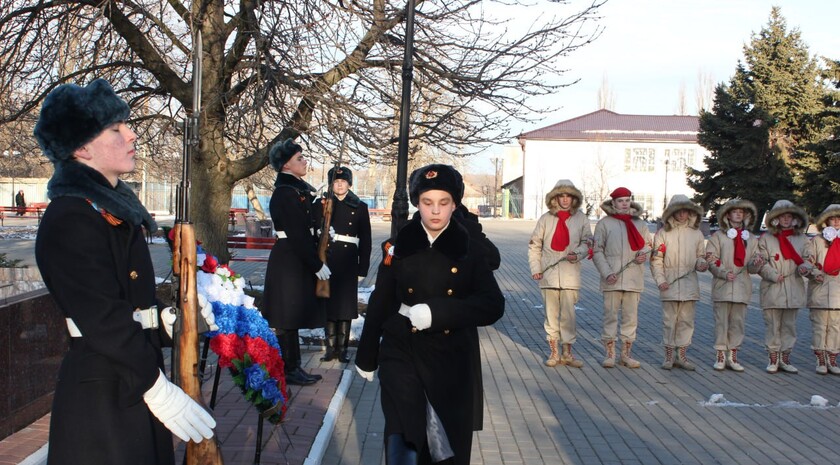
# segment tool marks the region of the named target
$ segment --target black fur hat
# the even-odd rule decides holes
[[[346,181],[351,187],[353,184],[353,175],[351,170],[346,167],[342,166],[339,166],[336,171],[336,167],[331,168],[328,172],[328,178],[331,183],[337,179],[342,179]]]
[[[110,125],[128,119],[130,111],[128,104],[117,96],[110,84],[103,79],[96,79],[85,87],[81,87],[75,84],[64,84],[57,87],[47,95],[43,102],[40,114],[34,130],[34,135],[45,156],[54,163],[72,158],[73,152],[95,138]]]
[[[282,142],[278,142],[272,146],[269,152],[269,160],[272,167],[278,172],[282,170],[282,168],[296,153],[303,152],[303,148],[298,144],[293,141],[293,139],[289,138]]]
[[[450,193],[457,206],[461,203],[464,191],[463,179],[460,173],[453,167],[449,165],[439,164],[431,164],[413,171],[409,180],[409,194],[412,205],[417,206],[419,202],[419,198],[422,193],[431,190],[442,190]]]

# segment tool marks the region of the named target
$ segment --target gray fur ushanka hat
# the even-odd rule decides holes
[[[34,136],[47,158],[54,163],[72,158],[73,152],[95,138],[110,125],[128,119],[130,111],[128,104],[117,96],[110,84],[103,79],[97,79],[84,87],[73,84],[62,84],[49,93],[43,102],[40,114],[34,130]]]
[[[303,152],[303,147],[294,142],[293,139],[289,138],[284,141],[275,143],[271,148],[269,152],[269,161],[272,167],[277,171],[281,171],[283,167],[296,153]]]

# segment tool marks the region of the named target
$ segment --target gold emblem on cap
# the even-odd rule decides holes
[[[428,179],[433,179],[437,177],[438,176],[438,172],[433,170],[430,170],[425,173],[425,178]]]

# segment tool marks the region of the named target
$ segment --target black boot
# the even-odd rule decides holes
[[[336,321],[328,320],[325,325],[324,329],[325,335],[325,340],[326,352],[324,356],[320,358],[320,360],[326,362],[334,360],[337,356],[338,348],[338,340],[336,337]]]
[[[350,358],[348,350],[350,337],[351,321],[347,320],[338,320],[338,327],[336,337],[336,353],[340,350],[340,354],[338,356],[339,361],[343,363],[350,363]]]
[[[294,343],[289,343],[290,349],[294,351],[297,362],[298,371],[301,376],[306,379],[310,380],[313,382],[323,379],[321,375],[314,374],[310,374],[305,371],[301,368],[301,356],[299,339],[298,330],[288,330],[288,333],[291,334],[290,339],[294,341]]]
[[[281,346],[281,350],[284,363],[286,383],[292,385],[301,385],[301,386],[313,384],[316,380],[306,377],[304,372],[300,368],[300,360],[298,340],[298,335],[296,330],[280,330],[278,333],[278,342]]]
[[[408,445],[400,434],[392,434],[387,437],[385,442],[386,454],[386,465],[417,465],[418,461],[417,451],[412,448]]]

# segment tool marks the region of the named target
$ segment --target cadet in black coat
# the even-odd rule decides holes
[[[51,414],[48,460],[49,465],[64,464],[174,464],[172,432],[185,440],[211,438],[215,424],[211,416],[164,376],[161,344],[172,340],[158,326],[160,315],[156,307],[154,270],[141,225],[154,231],[156,224],[129,187],[117,177],[134,169],[136,135],[124,124],[130,110],[105,81],[98,79],[83,88],[70,83],[58,87],[46,97],[34,133],[46,156],[54,163],[55,171],[48,185],[49,205],[40,224],[35,249],[37,264],[47,287],[66,317],[71,346],[61,365]]]
[[[504,298],[485,260],[472,245],[468,232],[452,215],[463,191],[460,174],[448,165],[429,165],[414,172],[411,177],[410,190],[412,204],[420,206],[420,218],[413,219],[398,233],[392,255],[387,254],[379,268],[376,287],[369,301],[365,324],[356,358],[357,369],[364,378],[372,380],[374,370],[379,369],[382,408],[385,416],[386,461],[390,464],[446,462],[465,465],[469,463],[473,431],[482,429],[483,395],[477,327],[494,324],[504,313]]]
[[[367,276],[370,263],[371,245],[371,229],[368,207],[349,189],[352,185],[352,171],[345,167],[329,169],[328,178],[333,185],[332,215],[330,224],[333,230],[332,241],[329,246],[327,263],[332,273],[330,277],[330,297],[327,301],[325,332],[326,353],[320,360],[329,361],[338,358],[343,364],[350,361],[348,348],[352,320],[358,317],[358,278]]]
[[[329,279],[330,268],[318,259],[315,234],[316,220],[313,214],[314,188],[301,178],[307,173],[307,162],[302,153],[302,147],[289,139],[274,145],[269,152],[270,163],[278,172],[273,193],[269,207],[277,240],[271,251],[266,269],[265,289],[261,306],[261,312],[277,332],[285,367],[286,382],[290,384],[307,385],[321,379],[320,375],[312,375],[302,370],[298,330],[304,328],[319,328],[325,326],[325,309],[315,296],[315,283],[317,279]]]

